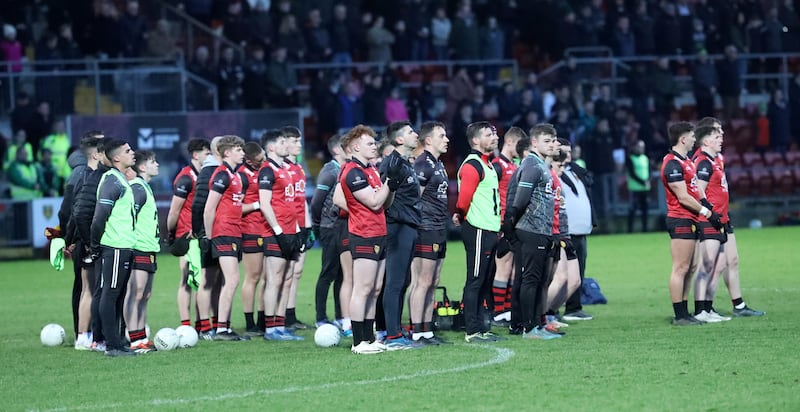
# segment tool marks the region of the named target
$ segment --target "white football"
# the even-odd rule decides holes
[[[40,333],[40,337],[41,343],[45,346],[52,347],[59,346],[63,344],[65,339],[65,331],[61,325],[55,324],[46,324],[42,329]]]
[[[154,345],[158,351],[167,351],[172,350],[177,348],[179,343],[179,337],[175,330],[171,328],[161,328],[156,334],[153,340]]]
[[[335,325],[329,324],[324,324],[317,328],[314,335],[314,339],[316,344],[321,347],[330,347],[338,345],[340,341],[341,336],[339,330]]]
[[[181,348],[188,348],[193,347],[197,344],[198,340],[198,334],[194,327],[187,325],[181,325],[175,330],[179,338],[178,347]]]

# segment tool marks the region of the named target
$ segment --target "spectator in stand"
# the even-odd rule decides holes
[[[139,2],[136,0],[128,0],[126,7],[126,12],[119,20],[118,27],[121,38],[122,53],[124,57],[140,57],[144,49],[145,45],[147,29],[147,23],[145,18],[139,14]]]
[[[580,46],[596,46],[600,44],[601,36],[605,26],[605,18],[601,9],[597,8],[592,4],[586,2],[580,9],[576,20],[577,36],[577,41]]]
[[[632,20],[632,27],[636,43],[636,54],[643,55],[652,55],[655,51],[655,38],[656,22],[652,16],[647,11],[648,2],[644,1],[639,1],[635,14]]]
[[[3,24],[3,38],[0,42],[0,53],[2,53],[3,61],[12,63],[10,67],[12,72],[19,73],[22,69],[23,48],[21,42],[17,38],[17,31],[15,27],[9,24]],[[6,70],[4,66],[4,71]]]
[[[739,60],[736,47],[732,45],[725,46],[725,57],[717,62],[717,71],[719,83],[718,91],[721,97],[723,109],[723,118],[727,121],[739,116],[739,98],[742,88]]]
[[[229,46],[224,48],[222,54],[217,71],[217,83],[219,92],[220,108],[224,110],[233,110],[240,109],[242,106],[244,71],[242,64],[237,61],[233,48]]]
[[[242,3],[238,0],[233,0],[228,3],[226,14],[225,12],[222,23],[223,29],[222,27],[223,36],[225,37],[234,43],[246,47],[248,38],[248,30],[247,23],[243,15],[243,8]]]
[[[681,37],[678,33],[682,33],[680,21],[677,16],[676,7],[673,3],[663,2],[661,8],[661,13],[657,14],[654,30],[655,42],[655,52],[664,55],[671,55],[680,54],[681,42]]]
[[[520,116],[521,102],[521,97],[519,92],[515,88],[513,82],[504,82],[501,90],[497,97],[499,121],[506,127],[512,125],[518,121]]]
[[[783,53],[784,49],[783,40],[785,33],[788,29],[778,17],[778,7],[771,7],[768,12],[764,24],[763,38],[764,46],[764,52],[769,53]],[[765,60],[765,68],[768,73],[773,73],[780,70],[782,58],[770,58]]]
[[[368,55],[368,60],[372,62],[381,62],[385,63],[392,60],[392,52],[391,47],[395,40],[394,35],[384,27],[384,18],[381,16],[377,16],[366,35],[366,39],[369,50]]]
[[[293,2],[290,0],[277,0],[277,7],[271,7],[271,13],[273,20],[274,26],[280,26],[283,22],[286,17],[292,15],[301,15],[298,11],[292,9]]]
[[[683,45],[683,50],[692,51],[702,49],[708,49],[709,45],[707,35],[705,30],[705,26],[702,20],[695,18],[692,23],[692,32],[687,37],[687,44]]]
[[[501,60],[505,58],[505,32],[498,24],[498,19],[494,16],[489,16],[487,22],[486,27],[481,30],[481,58],[485,60]],[[489,82],[495,82],[498,80],[500,67],[495,65],[485,66],[485,71],[486,77]]]
[[[449,44],[452,49],[453,58],[459,60],[475,60],[480,58],[480,41],[476,18],[472,12],[471,7],[469,2],[462,2],[460,6],[453,22],[449,40]]]
[[[52,115],[50,105],[48,101],[42,101],[37,106],[36,111],[33,115],[30,122],[26,125],[25,129],[28,139],[32,146],[32,154],[38,153],[41,141],[52,131],[54,121]]]
[[[10,115],[10,120],[12,133],[15,134],[19,131],[27,128],[27,126],[33,118],[36,109],[33,105],[29,94],[24,91],[19,91],[16,96],[14,107],[12,109]]]
[[[800,73],[796,73],[793,79],[789,86],[789,103],[791,124],[790,125],[790,130],[796,141],[800,142]]]
[[[584,137],[593,134],[596,128],[597,122],[597,118],[595,114],[595,103],[591,100],[586,100],[581,110],[579,110],[579,115],[577,121],[577,127],[575,131],[575,137],[574,141],[578,142],[582,141]],[[559,133],[562,138],[568,138],[568,136],[563,136]]]
[[[245,109],[262,109],[264,106],[264,98],[267,94],[268,78],[268,67],[265,58],[265,53],[263,49],[259,44],[251,48],[249,57],[244,66],[243,95],[243,100]]]
[[[567,108],[565,107],[561,107],[555,111],[555,116],[550,122],[554,127],[557,132],[557,136],[570,140],[573,140],[573,134],[574,130],[573,121]]]
[[[68,23],[60,24],[59,30],[58,45],[62,58],[70,60],[78,60],[82,58],[83,54],[78,44],[73,37],[72,25]],[[69,76],[60,78],[61,88],[61,109],[63,114],[71,114],[75,112],[74,105],[74,95],[77,78],[72,76]],[[67,70],[79,70],[84,67],[80,64],[68,64],[63,67]]]
[[[310,62],[329,62],[332,56],[331,40],[329,32],[322,24],[322,20],[319,9],[311,9],[308,14],[308,19],[305,30],[305,36],[307,48],[307,55],[306,60]]]
[[[540,123],[540,118],[538,112],[532,110],[526,111],[528,112],[523,112],[520,120],[513,125],[520,128],[524,130],[529,130],[535,125]]]
[[[174,58],[178,56],[180,52],[180,50],[177,45],[177,39],[173,34],[169,22],[165,19],[159,19],[156,23],[156,27],[147,34],[147,55],[152,57],[163,58]]]
[[[636,40],[633,32],[630,27],[630,22],[628,17],[623,15],[617,21],[616,28],[613,33],[612,42],[612,48],[614,51],[616,56],[623,57],[627,57],[634,56],[636,52]]]
[[[37,71],[45,73],[51,73],[63,70],[63,66],[60,61],[63,57],[58,46],[58,37],[54,34],[46,31],[36,48],[36,61],[43,64],[35,66]],[[39,76],[35,78],[36,98],[39,101],[45,101],[52,102],[52,108],[55,113],[60,114],[64,114],[61,110],[61,78],[56,76],[46,76]],[[58,62],[49,63],[53,60]]]
[[[338,129],[347,129],[359,124],[363,124],[364,120],[364,109],[360,94],[359,85],[355,80],[351,80],[346,83],[344,91],[339,94],[338,103]]]
[[[72,25],[68,23],[64,23],[59,26],[58,48],[59,48],[64,59],[80,59],[83,55],[79,45],[75,40],[73,34]]]
[[[397,87],[392,88],[389,95],[385,101],[385,122],[388,124],[398,121],[408,121],[409,117],[405,102],[402,98],[400,88],[396,86]]]
[[[678,86],[674,75],[670,69],[670,61],[666,58],[659,58],[656,62],[656,66],[650,76],[653,86],[653,92],[655,115],[660,117],[666,121],[670,120],[672,112],[674,108],[674,99],[679,93]]]
[[[463,102],[460,105],[452,126],[448,132],[448,136],[451,137],[450,143],[452,148],[449,151],[455,164],[461,164],[468,154],[470,150],[470,146],[466,134],[467,126],[473,123],[477,120],[473,112],[473,106],[468,102]]]
[[[611,86],[607,84],[603,84],[600,88],[600,96],[595,102],[595,112],[598,118],[602,118],[609,119],[613,118],[617,105],[615,101],[612,97]]]
[[[211,62],[208,48],[205,46],[199,46],[194,53],[192,59],[187,67],[188,71],[198,76],[212,84],[216,84],[216,70]],[[189,82],[187,91],[190,97],[187,102],[192,110],[209,110],[213,109],[214,90],[208,86],[208,88],[195,82]]]
[[[23,145],[16,150],[14,161],[10,164],[7,171],[7,175],[10,185],[11,197],[16,200],[30,200],[38,198],[42,196],[37,167],[35,163],[29,160],[30,156]]]
[[[297,79],[295,71],[289,67],[288,56],[288,52],[286,48],[282,46],[278,46],[274,51],[270,62],[267,69],[267,89],[268,103],[273,107],[282,108],[298,106],[296,93]]]
[[[463,101],[469,101],[473,100],[475,92],[473,83],[465,66],[461,66],[454,69],[455,73],[451,78],[448,86],[445,112],[444,117],[445,122],[449,124],[458,110]]]
[[[50,151],[53,166],[61,179],[66,180],[69,176],[71,169],[67,162],[68,154],[70,147],[70,140],[66,132],[65,123],[63,119],[59,119],[54,122],[52,132],[41,142],[39,156],[40,160],[43,156],[42,153],[45,149]]]
[[[392,46],[392,52],[393,60],[398,61],[404,61],[411,60],[411,51],[413,39],[413,34],[409,33],[405,20],[396,20],[394,27],[394,33],[395,41]]]
[[[37,176],[39,180],[39,184],[40,190],[45,197],[55,197],[63,195],[63,185],[65,180],[58,173],[52,162],[52,152],[48,149],[42,149],[40,158],[41,157],[37,165]]]
[[[581,72],[577,65],[577,59],[573,56],[567,57],[566,65],[559,70],[558,75],[558,87],[566,86],[567,87],[572,88],[579,84],[587,76]]]
[[[330,35],[332,54],[332,62],[348,64],[352,62],[352,56],[351,51],[354,44],[353,38],[354,33],[348,20],[347,7],[343,4],[338,4],[334,7],[333,14],[333,18],[328,29]]]
[[[278,30],[277,41],[277,46],[286,48],[289,52],[288,57],[289,61],[296,62],[303,62],[306,54],[306,44],[302,34],[297,26],[295,17],[291,14],[285,14],[282,19]]]
[[[118,23],[119,19],[119,13],[116,7],[112,1],[108,0],[101,2],[96,10],[94,21],[91,27],[92,33],[90,38],[94,43],[92,48],[101,58],[106,57],[115,58],[119,57],[122,51],[122,37],[121,28]]]
[[[562,86],[555,91],[556,95],[556,100],[551,109],[551,113],[553,117],[557,116],[557,112],[563,109],[567,111],[567,118],[576,118],[578,114],[578,109],[572,97],[572,93],[570,87],[566,86]]]
[[[386,101],[388,93],[383,83],[383,77],[377,73],[368,73],[364,78],[365,89],[363,94],[364,112],[364,120],[367,125],[378,127],[386,124]]]
[[[312,79],[310,89],[310,100],[316,119],[317,126],[321,136],[330,136],[337,132],[337,112],[331,109],[336,107],[338,103],[338,95],[341,84],[340,80],[336,77],[329,77],[326,70],[318,70]]]
[[[768,112],[769,126],[770,145],[772,149],[781,153],[785,153],[788,149],[790,141],[790,126],[789,109],[782,89],[779,87],[773,90],[767,111]]]
[[[21,148],[25,149],[26,156],[25,160],[32,163],[34,159],[34,153],[32,145],[27,140],[27,136],[25,130],[21,129],[15,133],[11,142],[8,146],[4,156],[3,169],[5,171],[17,157],[17,151]]]
[[[445,60],[449,58],[449,42],[452,26],[450,19],[447,17],[445,8],[440,6],[436,8],[435,14],[431,22],[431,42],[433,47],[435,58],[438,60]]]
[[[248,44],[258,45],[265,50],[271,50],[275,33],[273,22],[270,13],[270,0],[255,0],[255,6],[245,18],[247,31]]]
[[[706,39],[707,49],[715,53],[721,51],[723,38],[722,34],[720,31],[723,26],[721,25],[722,19],[722,15],[721,10],[717,8],[717,4],[711,4],[716,2],[711,2],[707,0],[697,0],[694,6],[696,18],[704,22]]]
[[[697,118],[712,117],[715,115],[714,106],[714,100],[718,85],[718,81],[716,68],[713,63],[709,58],[705,49],[700,49],[697,54],[697,59],[694,63],[692,77],[694,98],[696,103]]]
[[[627,186],[631,201],[628,218],[628,232],[633,234],[634,221],[637,209],[641,215],[641,232],[647,232],[648,216],[648,198],[651,187],[650,178],[650,163],[649,159],[645,153],[645,142],[639,139],[631,148],[626,160],[625,166],[627,174]]]
[[[523,94],[526,90],[531,92],[529,103],[527,103],[532,109],[537,111],[540,117],[543,115],[543,93],[538,81],[538,75],[532,71],[527,74],[526,80],[523,86]],[[524,129],[526,132],[530,129]]]
[[[404,9],[403,14],[403,18],[406,23],[408,32],[411,36],[411,51],[410,60],[420,61],[421,60],[429,60],[430,56],[431,34],[430,27],[431,19],[429,5],[430,2],[426,0],[412,0]]]
[[[609,120],[605,118],[599,118],[595,132],[582,142],[582,146],[586,151],[587,155],[586,160],[587,168],[594,176],[594,183],[592,190],[591,198],[595,200],[594,205],[601,222],[606,215],[605,195],[613,189],[612,179],[615,168],[615,163],[613,157],[613,150],[620,145],[612,136]]]
[[[785,52],[795,52],[800,50],[800,15],[797,11],[793,0],[784,0],[780,7],[779,16],[787,29],[784,33],[784,38],[782,42]]]
[[[631,99],[632,110],[638,121],[643,121],[650,117],[648,101],[652,94],[652,85],[644,62],[634,62],[633,66],[633,70],[629,73],[627,81],[627,94]]]
[[[359,21],[351,26],[354,31],[353,45],[351,48],[351,52],[353,56],[354,60],[358,60],[360,61],[368,59],[368,52],[369,46],[367,40],[367,33],[372,26],[374,19],[372,13],[364,11],[360,17]]]
[[[619,27],[618,23],[622,17],[629,17],[630,14],[626,3],[632,3],[626,0],[611,0],[606,2],[607,4],[605,15],[605,27],[607,31],[608,38],[612,38],[614,30]],[[593,0],[596,9],[602,10],[602,0]]]
[[[568,10],[563,17],[563,21],[557,27],[558,33],[554,40],[555,45],[551,46],[554,56],[563,56],[565,48],[579,46],[580,38],[580,31],[577,25],[578,23],[576,14],[573,10]]]

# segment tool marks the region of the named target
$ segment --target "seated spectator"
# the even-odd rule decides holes
[[[60,176],[53,164],[52,152],[48,149],[42,149],[40,159],[37,165],[37,171],[40,190],[45,197],[55,197],[63,195],[63,185],[65,180]]]
[[[177,56],[179,49],[177,46],[177,40],[171,31],[171,29],[168,21],[164,19],[158,20],[154,29],[147,34],[147,55],[159,58],[171,58]]]
[[[287,59],[288,54],[286,47],[278,46],[273,53],[273,57],[267,68],[267,87],[268,103],[270,106],[279,108],[292,107],[297,105],[297,100],[295,88],[297,84],[296,72],[290,68]]]
[[[27,136],[24,129],[19,129],[14,135],[12,140],[8,146],[5,155],[3,163],[4,170],[7,170],[10,165],[16,158],[18,149],[23,147],[27,156],[25,160],[29,162],[33,162],[33,147],[27,140]]]
[[[409,120],[409,116],[407,110],[405,101],[401,97],[399,87],[394,87],[385,101],[385,120],[387,124],[397,121],[405,120]]]
[[[16,200],[31,200],[42,196],[41,188],[39,182],[38,170],[34,162],[30,161],[30,156],[25,147],[20,147],[16,152],[15,160],[11,162],[8,168],[7,175],[10,185],[11,193],[11,197]]]
[[[39,160],[43,157],[43,150],[49,150],[50,152],[53,166],[58,176],[65,180],[69,177],[71,170],[67,162],[69,147],[70,149],[70,140],[66,133],[65,124],[63,118],[54,122],[52,133],[43,140],[40,146]]]

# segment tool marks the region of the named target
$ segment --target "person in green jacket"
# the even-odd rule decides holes
[[[43,154],[43,150],[47,149],[51,151],[52,155],[52,163],[59,177],[64,180],[69,177],[71,170],[67,162],[70,146],[70,141],[65,130],[65,124],[63,119],[59,119],[54,123],[52,133],[41,142],[39,152],[38,158],[41,159]]]
[[[54,197],[61,196],[63,193],[64,180],[58,173],[52,161],[52,152],[48,149],[45,148],[40,151],[41,155],[40,160],[36,164],[39,182],[43,195],[47,197]]]
[[[7,171],[10,166],[17,158],[16,154],[19,147],[24,147],[26,150],[26,155],[25,160],[32,163],[34,159],[33,156],[33,150],[32,145],[28,142],[25,130],[20,129],[14,136],[10,145],[8,146],[3,164],[4,171]]]
[[[21,146],[15,150],[16,157],[14,161],[10,164],[7,172],[10,185],[11,197],[16,200],[29,200],[42,197],[41,187],[39,181],[38,170],[35,164],[29,160],[28,152],[25,146]]]
[[[633,145],[629,154],[626,159],[627,185],[631,200],[631,202],[628,219],[628,229],[629,233],[633,233],[633,225],[637,210],[640,210],[642,232],[647,232],[648,208],[648,198],[651,187],[650,180],[650,162],[648,157],[645,153],[645,145],[644,141],[640,140]]]

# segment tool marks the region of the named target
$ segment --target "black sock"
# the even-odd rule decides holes
[[[694,303],[695,310],[694,313],[696,315],[705,310],[704,301],[702,300],[695,300]]]
[[[246,323],[246,329],[252,329],[255,325],[254,321],[253,314],[252,312],[244,312],[244,315]]]
[[[256,322],[256,326],[260,328],[264,328],[265,326],[266,321],[265,312],[263,311],[258,311],[257,314]]]
[[[743,297],[738,297],[740,298],[732,299],[732,303],[734,307],[735,308],[744,302],[742,298]]]
[[[363,339],[371,343],[375,341],[374,327],[375,321],[374,319],[365,319],[363,327],[363,332],[364,334]]]
[[[351,321],[352,326],[353,338],[353,346],[357,346],[364,340],[362,334],[363,336],[363,321],[356,321]]]
[[[426,332],[431,332],[434,330],[433,327],[433,322],[424,322],[423,325],[423,331]]]
[[[297,319],[296,318],[295,308],[287,308],[286,311],[286,321],[287,325],[291,325],[295,323]]]
[[[420,333],[424,331],[424,327],[423,323],[413,323],[412,326],[412,332],[415,333]]]
[[[704,303],[704,310],[709,313],[711,313],[713,304],[713,300],[705,300]]]
[[[689,311],[688,310],[688,302],[687,300],[683,300],[681,303],[681,310],[684,317],[689,317],[690,315]]]
[[[688,316],[688,310],[686,305],[686,301],[682,301],[684,302],[672,303],[675,316],[676,319],[679,319],[684,318]]]

